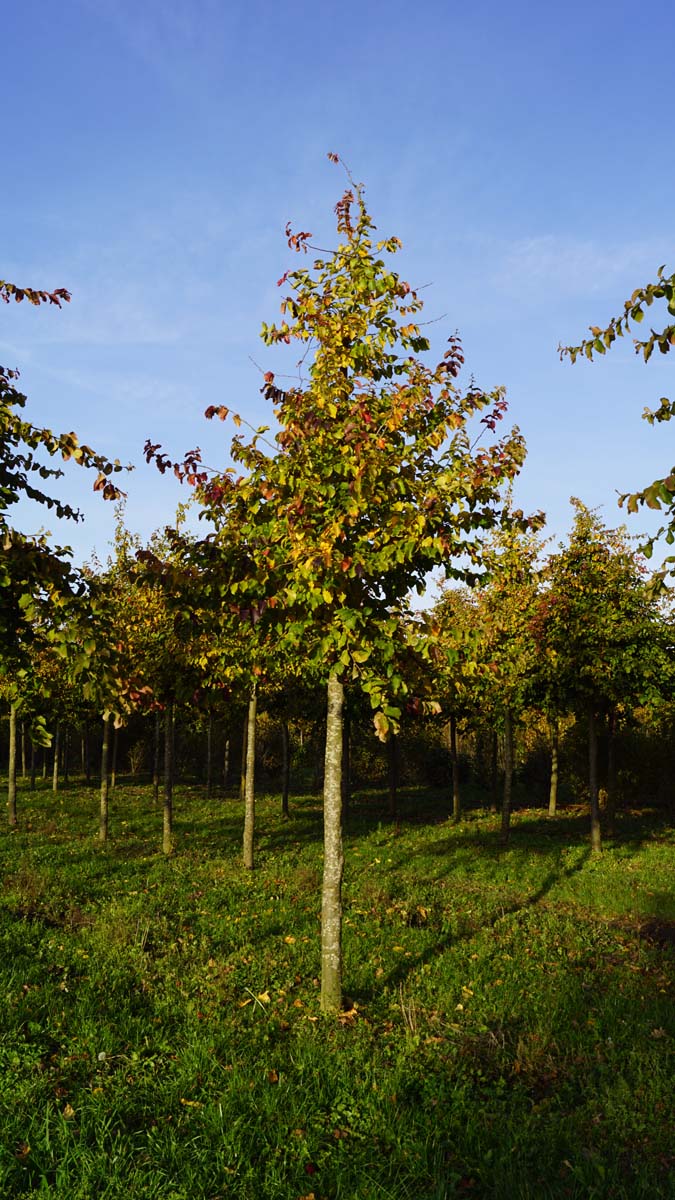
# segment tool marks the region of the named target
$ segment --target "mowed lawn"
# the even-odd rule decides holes
[[[3,884],[0,900],[0,1196],[159,1200],[440,1200],[444,1198],[675,1197],[675,947],[675,837],[657,813],[623,814],[617,839],[595,860],[587,849],[587,816],[575,808],[550,821],[539,809],[516,812],[510,848],[498,846],[498,819],[476,808],[454,826],[440,794],[404,792],[398,825],[387,822],[378,794],[357,795],[345,831],[345,1012],[339,1021],[322,1019],[318,1005],[321,807],[315,796],[292,799],[293,820],[282,821],[278,796],[258,800],[257,869],[247,875],[239,865],[242,810],[235,797],[206,799],[199,788],[176,789],[176,853],[167,861],[160,855],[161,817],[147,788],[119,785],[112,798],[111,842],[97,844],[97,790],[71,787],[55,795],[19,791],[20,831],[0,833]]]

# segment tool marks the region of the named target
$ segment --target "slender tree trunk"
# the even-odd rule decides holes
[[[22,779],[25,780],[27,775],[27,765],[26,742],[26,734],[25,723],[21,721],[21,761]]]
[[[61,732],[60,727],[60,721],[56,722],[53,746],[53,761],[52,784],[52,789],[55,794],[58,790],[59,778],[59,764],[60,736]]]
[[[551,764],[548,814],[552,817],[556,815],[557,807],[558,782],[559,768],[559,726],[557,718],[552,724],[551,735]]]
[[[491,742],[490,781],[490,811],[497,814],[498,808],[499,780],[498,761],[499,743],[497,729],[492,731]]]
[[[609,718],[607,758],[607,792],[606,813],[607,831],[610,837],[615,837],[616,802],[617,798],[617,761],[616,712],[612,711]]]
[[[243,864],[246,869],[252,870],[254,866],[255,799],[255,764],[257,695],[255,682],[251,691],[248,708],[246,740],[245,783],[244,805]]]
[[[30,774],[30,790],[31,792],[35,791],[36,785],[37,756],[36,752],[36,748],[31,738]]]
[[[389,815],[392,820],[396,820],[397,812],[398,784],[398,744],[396,735],[390,732],[387,742],[388,780],[388,801]]]
[[[109,816],[109,759],[111,736],[110,738],[111,716],[103,717],[102,728],[100,800],[99,841],[106,842],[108,838]]]
[[[449,743],[451,762],[452,784],[452,815],[455,822],[459,821],[461,813],[461,805],[459,775],[459,760],[457,738],[457,720],[454,713],[450,715],[449,726]]]
[[[227,735],[224,742],[223,765],[223,784],[224,790],[227,790],[229,784],[230,770],[230,739]]]
[[[173,809],[174,746],[173,725],[173,706],[172,702],[166,702],[164,728],[164,794],[163,817],[163,834],[162,849],[164,854],[171,855],[173,848],[173,829],[172,825]]]
[[[335,674],[331,674],[328,683],[328,707],[326,737],[324,786],[324,859],[322,893],[321,936],[321,1008],[324,1013],[334,1014],[340,1011],[342,1003],[342,952],[341,939],[342,907],[341,894],[344,863],[341,820],[342,814],[342,718],[344,698],[344,686]]]
[[[290,741],[288,721],[284,719],[281,726],[282,740],[282,816],[286,819],[290,818],[289,807],[290,779]]]
[[[247,710],[243,725],[242,734],[241,759],[240,788],[240,801],[245,804],[246,790],[246,774],[247,752],[247,746],[249,722]]]
[[[501,844],[505,845],[509,842],[512,792],[513,766],[513,732],[511,711],[507,708],[504,715],[504,782],[500,837]]]
[[[17,738],[17,725],[16,706],[13,702],[10,706],[9,719],[9,751],[8,774],[8,814],[10,826],[15,828],[18,823],[17,813],[16,794]]]
[[[119,731],[117,726],[113,726],[112,743],[112,751],[111,774],[110,789],[112,793],[115,790],[116,784],[117,764],[118,754],[118,747]]]
[[[42,750],[42,779],[46,781],[47,773],[47,749],[43,745]]]
[[[213,734],[213,716],[209,710],[207,729],[206,769],[206,793],[208,799],[212,794],[212,756]]]
[[[592,710],[589,712],[588,731],[590,808],[591,828],[591,848],[593,853],[598,853],[602,850],[598,786],[598,764],[597,731],[595,714]]]
[[[153,767],[153,775],[152,779],[153,793],[153,804],[158,806],[159,800],[160,768],[161,723],[159,711],[156,711],[154,715]]]

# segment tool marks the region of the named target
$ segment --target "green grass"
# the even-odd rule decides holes
[[[325,1021],[318,1011],[321,810],[314,797],[295,798],[293,821],[283,823],[275,796],[258,801],[258,869],[246,876],[239,865],[241,807],[235,799],[206,801],[197,789],[179,788],[176,798],[177,853],[167,862],[158,852],[160,819],[145,788],[122,787],[114,793],[111,843],[98,845],[96,790],[20,792],[21,830],[0,833],[3,884],[0,906],[0,1197],[289,1200],[441,1200],[462,1196],[538,1200],[555,1197],[675,1197],[673,950],[667,943],[675,917],[675,839],[654,814],[623,815],[618,838],[596,861],[587,854],[585,814],[569,809],[552,823],[535,809],[515,814],[511,847],[499,849],[497,818],[475,812],[453,827],[439,795],[405,792],[398,826],[388,825],[372,799],[354,805],[346,835],[345,910],[345,990],[353,1006],[340,1021]]]

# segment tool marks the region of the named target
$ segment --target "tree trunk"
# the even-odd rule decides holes
[[[164,854],[171,855],[173,848],[173,832],[172,825],[173,807],[172,798],[173,794],[174,754],[173,704],[167,701],[165,709],[164,730],[164,794],[163,817],[163,832],[162,849]]]
[[[552,817],[556,815],[557,807],[558,780],[559,766],[559,728],[557,718],[552,726],[551,749],[551,765],[548,814]]]
[[[513,768],[513,733],[511,710],[507,708],[504,715],[504,782],[500,837],[501,844],[505,845],[509,842],[512,790]]]
[[[55,794],[58,790],[59,778],[59,762],[60,740],[60,722],[56,722],[53,746],[53,761],[52,784],[52,789]]]
[[[224,745],[223,762],[223,786],[224,790],[227,790],[229,782],[230,770],[230,738],[226,736]]]
[[[47,773],[47,749],[43,745],[42,750],[42,765],[41,769],[42,773],[42,779],[46,781]]]
[[[251,692],[249,701],[245,742],[246,746],[244,803],[245,809],[243,843],[243,864],[246,869],[252,870],[254,866],[255,795],[255,776],[256,720],[257,700],[256,687],[254,682]]]
[[[331,674],[328,683],[328,704],[325,757],[324,794],[324,856],[321,921],[321,1008],[324,1013],[334,1014],[340,1011],[342,1003],[342,954],[341,937],[342,909],[341,894],[344,863],[341,820],[342,814],[342,718],[344,698],[344,686],[335,674]]]
[[[210,711],[208,716],[207,735],[206,764],[206,793],[208,799],[212,794],[212,754],[213,732],[213,717]]]
[[[112,753],[111,776],[110,789],[112,793],[115,789],[116,783],[118,748],[119,731],[117,726],[113,726],[112,745]]]
[[[152,779],[153,791],[153,804],[158,806],[159,800],[160,768],[161,723],[159,711],[156,711],[154,715],[153,763],[153,775]]]
[[[591,848],[593,853],[598,853],[602,850],[598,787],[598,766],[597,733],[595,713],[591,710],[589,713],[588,728],[589,766],[590,811],[591,825]]]
[[[30,790],[31,792],[35,791],[36,785],[37,756],[36,752],[36,748],[31,738],[30,774]]]
[[[25,723],[21,721],[21,761],[22,779],[25,780],[27,775],[26,735]]]
[[[397,738],[394,733],[390,733],[387,742],[388,780],[388,801],[389,815],[392,820],[396,820],[397,812],[398,772],[398,747]]]
[[[459,821],[461,812],[460,788],[459,783],[459,761],[457,739],[457,720],[455,714],[451,714],[449,724],[449,744],[451,760],[452,784],[452,815],[455,822]]]
[[[70,742],[70,731],[68,725],[65,726],[63,738],[63,755],[62,759],[63,769],[63,778],[64,786],[68,787],[69,781],[69,764]]]
[[[109,767],[110,735],[111,718],[108,716],[103,718],[102,728],[103,732],[102,738],[101,759],[100,802],[99,840],[106,843],[108,836],[109,812],[109,779],[108,775]]]
[[[288,721],[283,719],[281,728],[282,736],[282,816],[286,819],[290,818],[289,807],[290,777],[290,742]]]
[[[617,792],[617,746],[616,729],[617,723],[615,711],[612,711],[609,718],[607,756],[607,792],[606,813],[607,831],[610,837],[615,837],[615,827]]]
[[[17,727],[16,706],[13,702],[10,706],[9,719],[9,751],[8,774],[8,813],[10,826],[16,828],[18,823],[16,799],[16,771],[17,749]]]

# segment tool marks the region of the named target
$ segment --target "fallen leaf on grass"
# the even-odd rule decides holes
[[[63,1117],[67,1120],[73,1119],[75,1115],[75,1111],[71,1105],[67,1103],[62,1111]]]

